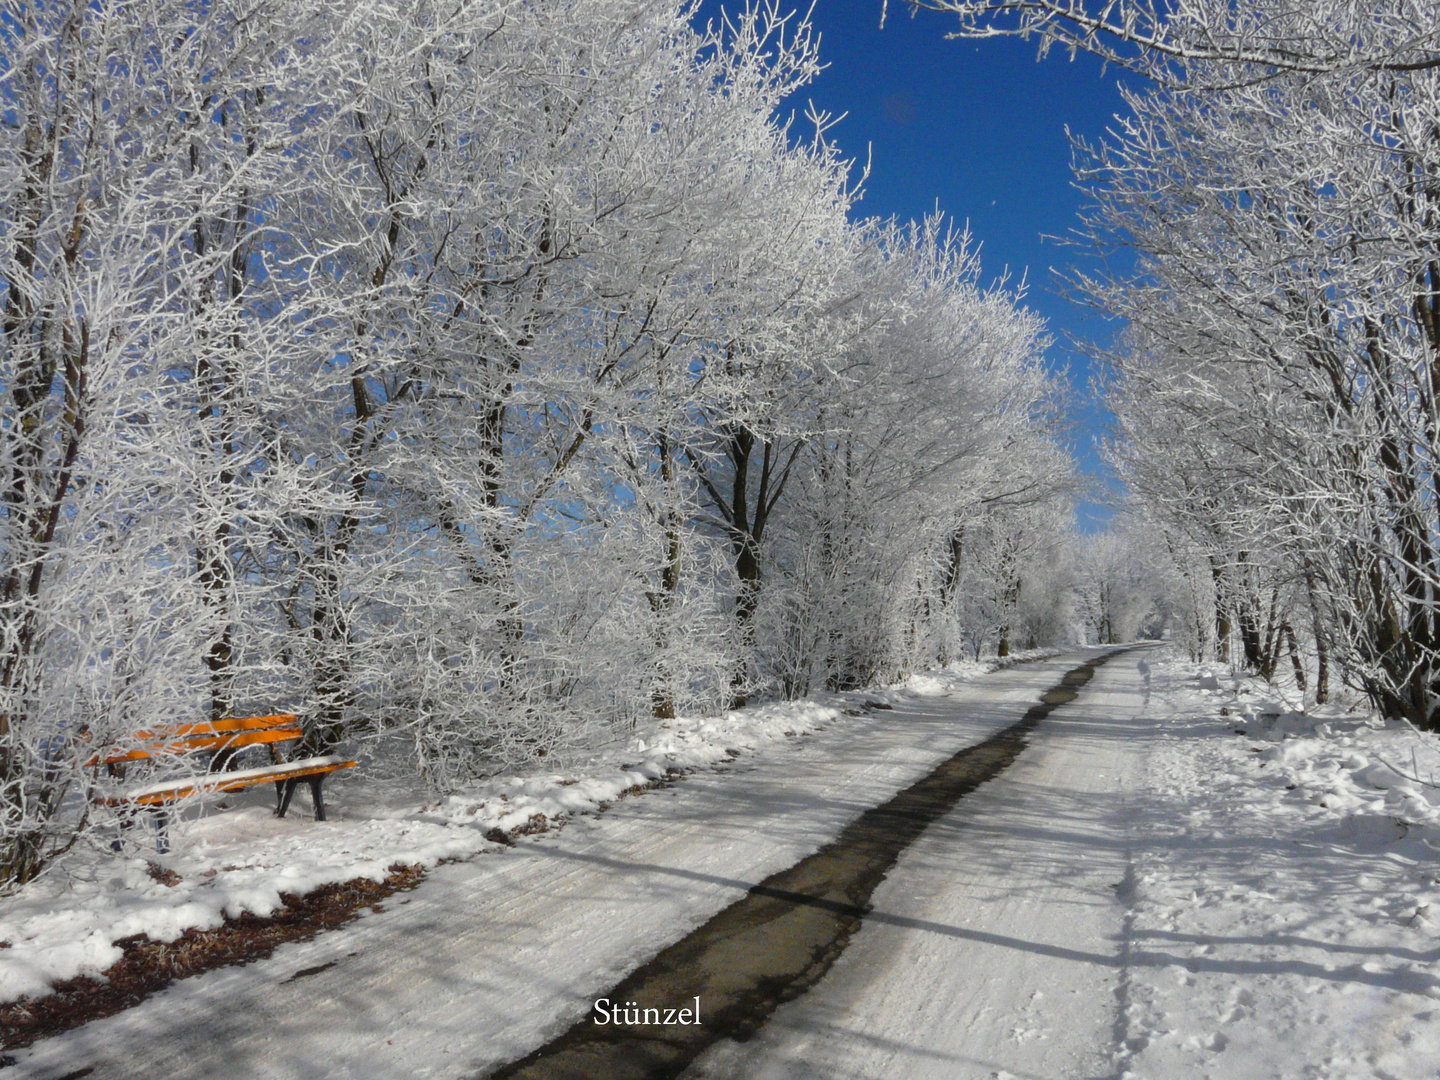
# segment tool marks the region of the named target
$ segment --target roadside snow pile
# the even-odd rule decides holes
[[[833,704],[803,701],[768,704],[730,712],[722,716],[652,721],[618,751],[625,764],[606,768],[595,758],[584,771],[590,775],[500,776],[470,785],[426,810],[447,823],[511,832],[536,830],[579,813],[598,810],[616,799],[672,775],[719,764],[781,738],[812,732],[841,716],[846,695],[835,698]],[[603,757],[614,758],[618,752],[613,749]]]
[[[1046,659],[1060,654],[1060,650],[1038,648],[1016,652],[1000,661],[994,658],[986,660],[961,659],[952,661],[942,669],[907,677],[895,687],[922,697],[943,696],[985,673],[1010,667],[1020,663]],[[870,694],[871,699],[878,697],[888,703],[882,695]]]
[[[1405,725],[1384,726],[1374,721],[1281,714],[1273,718],[1246,714],[1247,730],[1258,727],[1255,735],[1275,745],[1251,748],[1259,755],[1258,767],[1274,766],[1272,785],[1281,782],[1290,799],[1308,802],[1312,818],[1339,822],[1343,828],[1354,831],[1361,820],[1379,818],[1395,840],[1411,837],[1440,854],[1440,788],[1435,781],[1440,772],[1440,756],[1433,744]]]
[[[382,881],[393,863],[431,867],[442,859],[465,857],[492,845],[480,833],[417,821],[310,820],[298,806],[286,820],[275,818],[269,806],[246,806],[178,825],[170,854],[119,858],[104,852],[87,852],[0,903],[0,1002],[47,994],[52,983],[84,974],[97,974],[122,959],[116,942],[139,934],[161,942],[175,941],[188,929],[211,929],[244,912],[266,917],[283,907],[282,894],[300,895],[329,884],[360,878]],[[357,792],[352,784],[343,789],[346,796]]]
[[[1434,737],[1336,705],[1298,714],[1258,680],[1238,681],[1216,670],[1173,661],[1153,665],[1161,724],[1155,751],[1133,796],[1132,874],[1118,889],[1130,908],[1120,1022],[1123,1076],[1144,1080],[1203,1075],[1248,1078],[1320,1076],[1333,1080],[1434,1076],[1440,1061],[1440,788],[1440,752]]]
[[[323,886],[362,877],[381,881],[395,864],[432,866],[441,861],[501,850],[513,835],[558,827],[574,815],[601,810],[615,800],[686,771],[715,766],[782,739],[812,732],[842,717],[889,706],[886,693],[855,692],[814,700],[761,705],[714,716],[649,721],[568,772],[491,777],[434,800],[411,777],[387,775],[386,761],[361,759],[361,766],[326,783],[329,822],[314,822],[304,793],[297,797],[286,820],[275,819],[269,787],[188,804],[170,827],[171,851],[159,856],[145,828],[129,829],[122,856],[106,849],[114,834],[97,834],[93,848],[74,852],[60,865],[0,903],[0,1003],[47,994],[54,982],[102,972],[123,956],[116,942],[138,935],[169,943],[189,929],[211,929],[245,912],[264,917],[284,906],[283,894],[300,895]],[[953,686],[995,667],[979,663],[943,677]]]

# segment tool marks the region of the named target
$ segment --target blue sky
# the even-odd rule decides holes
[[[923,12],[912,18],[905,0],[891,0],[884,30],[880,29],[881,0],[816,0],[811,17],[821,36],[821,57],[829,66],[802,95],[823,111],[847,115],[830,133],[846,154],[864,161],[868,151],[872,168],[857,215],[915,219],[936,208],[969,225],[980,247],[986,280],[1009,270],[1013,278],[1024,272],[1029,286],[1026,303],[1047,318],[1056,341],[1051,361],[1069,367],[1077,398],[1074,454],[1084,470],[1094,473],[1100,468],[1090,443],[1105,418],[1086,393],[1086,357],[1065,346],[1065,334],[1105,341],[1114,327],[1057,294],[1051,268],[1090,261],[1083,252],[1041,238],[1070,234],[1085,197],[1072,187],[1070,147],[1064,130],[1092,138],[1100,136],[1122,106],[1113,69],[1104,73],[1096,60],[1084,55],[1072,62],[1058,51],[1037,63],[1034,45],[1012,40],[949,41],[947,17]],[[1081,505],[1077,522],[1086,532],[1101,527],[1109,514],[1102,506]],[[722,4],[707,0],[704,12],[716,11]]]

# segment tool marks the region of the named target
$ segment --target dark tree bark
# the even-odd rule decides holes
[[[761,438],[746,424],[735,422],[724,425],[722,435],[726,467],[719,475],[707,461],[687,449],[686,453],[710,505],[724,525],[730,540],[739,586],[735,602],[735,616],[743,641],[748,644],[762,585],[761,548],[765,531],[804,443],[798,438],[786,449],[770,438]],[[732,698],[733,709],[746,704],[743,676],[738,672]],[[756,473],[753,494],[750,485],[752,471]]]

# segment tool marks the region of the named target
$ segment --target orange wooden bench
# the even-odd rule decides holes
[[[265,783],[277,784],[276,816],[285,817],[297,785],[304,780],[310,788],[316,821],[326,819],[321,787],[326,776],[335,771],[355,766],[356,762],[339,756],[320,756],[283,762],[276,744],[301,739],[302,733],[294,714],[277,714],[186,724],[159,726],[135,732],[126,742],[90,759],[89,766],[105,766],[112,774],[122,776],[126,764],[158,757],[211,751],[210,771],[201,776],[173,779],[96,800],[107,806],[131,805],[143,807],[157,816],[157,850],[166,849],[165,829],[168,805],[191,795],[235,791]],[[258,768],[225,771],[225,767],[238,751],[254,745],[266,745],[272,763]]]

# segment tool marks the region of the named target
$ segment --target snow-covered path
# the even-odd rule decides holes
[[[883,801],[955,752],[1007,726],[1084,656],[1072,654],[990,675],[950,697],[912,699],[890,711],[836,726],[754,759],[743,758],[725,774],[700,774],[509,851],[438,869],[421,889],[385,911],[310,943],[282,948],[271,960],[190,979],[132,1010],[22,1051],[11,1075],[56,1078],[89,1067],[91,1077],[403,1077],[475,1075],[529,1051],[589,1011],[592,1000],[633,967],[743,894],[749,885],[814,851],[866,808]]]
[[[883,1080],[1104,1077],[1113,1074],[1120,998],[1126,990],[1123,892],[1128,888],[1129,795],[1145,758],[1151,726],[1138,722],[1145,700],[1146,653],[1118,657],[1100,669],[1076,702],[1052,712],[1007,774],[968,796],[906,852],[873,898],[875,910],[823,983],[779,1012],[751,1043],[719,1045],[685,1075],[726,1080]]]
[[[1430,741],[1337,706],[1307,717],[1288,712],[1262,684],[1235,682],[1146,651],[1106,664],[1074,704],[1053,712],[1006,775],[969,796],[905,853],[873,898],[876,909],[821,985],[778,1012],[750,1044],[719,1044],[685,1075],[704,1080],[1433,1080],[1440,1074],[1440,867],[1440,788],[1419,789],[1380,761],[1406,761],[1428,777],[1437,763]]]
[[[1139,649],[1104,664],[1074,702],[1051,711],[1009,771],[966,796],[907,849],[871,897],[873,909],[829,972],[807,994],[778,1009],[749,1043],[718,1043],[684,1075],[701,1080],[1434,1080],[1440,1060],[1440,787],[1419,789],[1380,763],[1407,759],[1425,776],[1440,772],[1440,752],[1408,731],[1336,705],[1307,716],[1284,712],[1269,689]],[[1041,693],[1085,657],[1074,654],[988,676],[947,696],[897,699],[896,710],[845,721],[572,823],[561,832],[438,869],[419,890],[345,929],[280,951],[269,961],[192,978],[130,1011],[19,1051],[0,1077],[352,1078],[479,1077],[542,1046],[588,1015],[594,998],[775,871],[791,866],[956,752],[1016,722]]]

